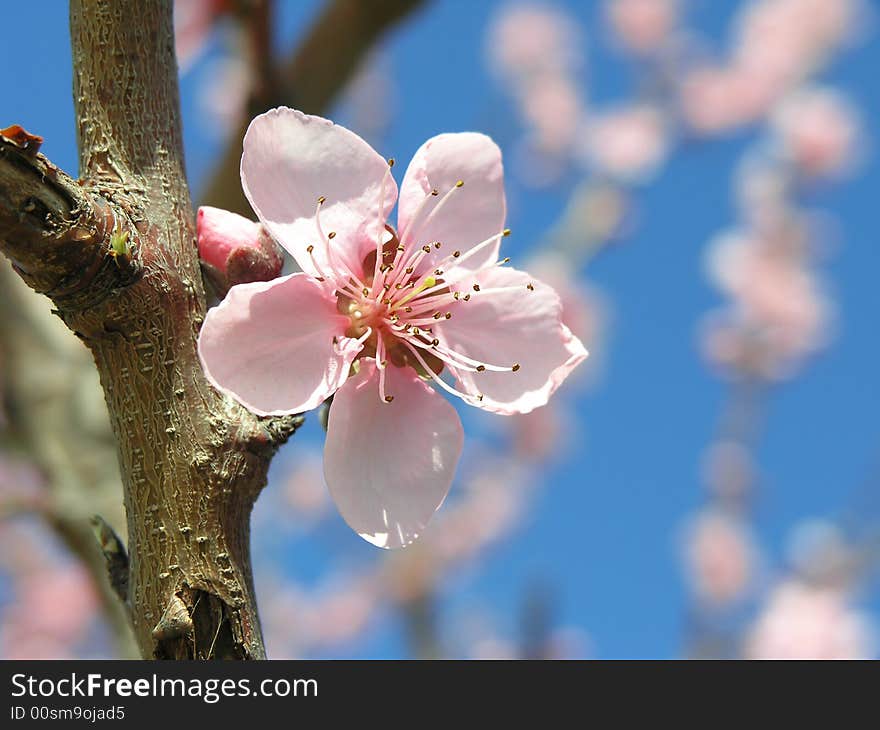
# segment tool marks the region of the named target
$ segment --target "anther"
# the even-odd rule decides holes
[[[369,288],[364,287],[362,290],[363,295],[365,296],[369,296],[370,290]]]
[[[318,202],[319,204],[323,204],[326,200],[325,195],[324,197],[323,195],[318,198]]]
[[[520,366],[521,367],[519,363],[514,363],[511,368],[512,373],[513,372],[516,372],[520,370]]]
[[[477,394],[476,397],[478,401],[482,401],[484,397],[482,394]]]
[[[414,267],[410,266],[405,269],[405,273],[408,274],[412,274],[414,270]]]
[[[444,316],[447,320],[451,319],[452,315],[452,313],[450,312],[446,312]]]
[[[393,167],[395,163],[395,159],[394,158],[390,158],[389,157],[388,162],[389,167]]]
[[[435,188],[434,190],[433,188],[430,194],[433,196],[437,196],[439,195],[439,191]]]
[[[437,276],[441,276],[443,273],[443,271],[439,268],[434,270],[434,275]]]
[[[435,338],[433,340],[432,338],[431,344],[432,346],[437,347],[439,344],[439,339]]]
[[[440,249],[442,245],[442,243],[438,241],[433,244],[435,249]]]
[[[439,320],[442,316],[443,315],[439,312],[436,312],[433,316],[433,317],[435,320]]]
[[[430,249],[431,250],[430,246],[426,244],[426,245],[423,246],[422,249],[425,253],[430,253]]]
[[[526,287],[529,291],[534,291],[535,288],[533,284],[532,283],[528,283]]]
[[[392,395],[386,395],[384,399],[386,403],[390,403],[394,400],[394,396]]]
[[[486,369],[487,368],[483,365],[477,365],[476,368],[477,372],[484,372]]]
[[[510,235],[511,233],[511,229],[507,228],[506,228],[502,231],[502,235],[506,237]]]
[[[464,185],[464,181],[463,180],[459,180],[455,183],[455,187],[460,188]]]
[[[454,258],[457,258],[461,256],[461,252],[457,250],[452,253]]]
[[[332,231],[328,233],[327,237],[332,240],[336,236],[336,232]]]
[[[479,292],[480,290],[480,285],[478,284],[474,284],[473,287],[473,289],[475,292]]]
[[[314,245],[310,245],[312,244],[308,245],[306,250],[310,255],[314,250]]]

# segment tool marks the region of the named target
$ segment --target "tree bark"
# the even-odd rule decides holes
[[[259,419],[210,387],[203,374],[195,347],[206,307],[184,167],[170,0],[71,0],[70,17],[81,181],[73,181],[30,146],[7,138],[0,140],[0,247],[29,286],[50,296],[61,319],[89,348],[97,366],[117,443],[127,520],[130,555],[127,600],[138,646],[144,658],[261,658],[265,656],[253,590],[249,553],[249,516],[275,451],[300,424],[300,417]]]

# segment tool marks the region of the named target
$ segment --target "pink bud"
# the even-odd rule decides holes
[[[197,220],[198,250],[203,266],[211,281],[221,296],[235,284],[270,280],[280,275],[283,264],[283,257],[274,243],[259,224],[229,211],[203,205],[198,211]]]

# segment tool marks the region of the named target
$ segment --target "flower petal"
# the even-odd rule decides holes
[[[258,282],[233,286],[222,303],[208,312],[199,336],[199,354],[207,377],[216,388],[236,399],[251,411],[260,415],[276,415],[302,412],[315,408],[336,391],[347,378],[351,365],[362,346],[356,340],[342,336],[349,320],[337,311],[335,301],[327,296],[320,284],[305,274],[298,273],[267,282]]]
[[[521,271],[506,267],[490,267],[473,275],[480,291],[472,291],[470,301],[459,301],[450,318],[434,328],[442,345],[481,363],[507,367],[519,365],[517,372],[469,372],[456,367],[455,374],[466,393],[484,396],[471,404],[501,414],[527,413],[544,404],[577,364],[587,357],[587,353],[581,342],[562,322],[562,307],[559,297],[552,288]]]
[[[323,118],[280,107],[258,116],[252,121],[244,138],[241,175],[244,192],[261,221],[279,243],[293,255],[303,270],[315,276],[320,276],[307,250],[308,245],[314,245],[313,255],[324,272],[331,276],[339,274],[332,262],[328,262],[325,244],[319,236],[316,218],[319,197],[326,198],[320,210],[321,227],[325,234],[336,233],[331,243],[335,259],[341,259],[351,271],[357,272],[366,253],[376,246],[377,237],[385,235],[384,224],[397,198],[397,188],[386,161],[356,134]]]
[[[386,392],[394,398],[392,403],[381,402],[378,393],[378,371],[373,360],[361,360],[361,370],[336,394],[330,412],[324,458],[324,471],[329,490],[346,522],[367,541],[384,548],[401,548],[417,539],[444,500],[451,484],[463,444],[463,429],[455,409],[442,397],[417,377],[413,369],[390,366],[386,369]]]
[[[426,141],[412,159],[401,186],[398,221],[398,232],[405,246],[419,246],[439,240],[444,246],[426,257],[427,268],[433,268],[436,261],[458,250],[464,253],[478,244],[502,231],[506,213],[501,152],[495,143],[485,135],[477,133],[440,134]],[[473,270],[498,258],[499,241],[495,241],[461,264]],[[456,188],[458,180],[465,184]],[[432,196],[432,190],[439,194]]]

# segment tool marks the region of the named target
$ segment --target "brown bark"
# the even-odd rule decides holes
[[[161,658],[261,658],[264,654],[249,561],[249,512],[265,480],[271,455],[300,423],[300,418],[259,419],[211,388],[204,378],[196,353],[196,338],[206,307],[195,242],[193,216],[184,171],[170,0],[71,0],[70,14],[81,181],[71,180],[34,151],[8,140],[0,140],[0,246],[29,286],[51,297],[58,315],[89,348],[97,365],[118,447],[129,536],[128,602],[137,642],[143,656]],[[129,237],[122,253],[111,249],[112,235]]]

